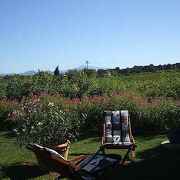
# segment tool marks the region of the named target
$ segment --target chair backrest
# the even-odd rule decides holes
[[[105,111],[104,116],[103,133],[102,144],[121,144],[127,145],[132,144],[131,139],[132,134],[131,131],[130,119],[129,115],[128,110],[123,110],[119,111]]]

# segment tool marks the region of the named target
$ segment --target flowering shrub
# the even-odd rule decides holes
[[[79,122],[78,114],[75,112],[63,111],[60,106],[55,106],[54,103],[49,103],[45,105],[42,105],[39,100],[34,101],[36,102],[28,101],[30,102],[25,102],[22,107],[17,114],[16,118],[17,124],[17,139],[20,145],[25,144],[32,142],[34,142],[45,145],[52,145],[59,144],[63,143],[66,139],[74,140],[79,134],[78,135],[78,131],[80,124],[80,120]]]

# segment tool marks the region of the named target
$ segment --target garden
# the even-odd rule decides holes
[[[129,167],[124,170],[119,170],[112,172],[107,172],[105,179],[112,176],[114,173],[119,177],[127,177],[131,178],[130,172],[135,173],[138,177],[143,178],[136,172],[143,171],[144,177],[148,177],[151,173],[154,178],[156,173],[159,177],[167,176],[164,166],[165,160],[172,162],[171,155],[178,163],[177,152],[170,152],[161,148],[160,143],[167,139],[166,135],[169,130],[173,128],[178,128],[180,124],[180,110],[179,106],[180,90],[180,72],[177,70],[173,70],[127,74],[109,74],[99,75],[93,71],[87,71],[71,71],[65,74],[52,74],[48,72],[40,72],[31,76],[15,75],[0,77],[0,178],[5,179],[16,177],[16,179],[26,179],[30,178],[41,179],[53,179],[55,175],[39,171],[36,174],[30,173],[28,177],[20,173],[22,167],[26,169],[27,164],[33,164],[32,168],[38,169],[34,155],[24,147],[29,143],[36,143],[45,146],[50,146],[64,143],[68,138],[71,142],[71,146],[69,158],[73,158],[81,154],[93,154],[98,148],[101,142],[100,138],[104,111],[109,110],[128,110],[130,115],[132,130],[134,136],[137,144],[137,159],[146,159],[142,162],[140,161],[136,167]],[[120,154],[124,152],[115,150],[115,153]],[[166,166],[166,169],[174,167]],[[160,171],[157,172],[157,166]],[[152,172],[149,174],[150,168]]]

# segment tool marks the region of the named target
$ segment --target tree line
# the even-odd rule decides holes
[[[93,75],[99,77],[101,77],[113,75],[118,75],[122,74],[127,75],[133,73],[153,72],[155,72],[165,70],[169,70],[180,69],[180,63],[174,63],[176,64],[171,64],[157,65],[153,65],[153,64],[142,66],[138,66],[136,65],[131,68],[125,68],[121,69],[120,67],[116,67],[111,69],[103,69],[103,68],[95,70],[96,69],[89,69],[85,68],[83,71],[88,75],[86,76],[91,76]],[[64,74],[71,78],[73,76],[80,70],[75,69],[73,70],[69,70]],[[57,66],[54,72],[54,75],[62,75],[59,70]]]

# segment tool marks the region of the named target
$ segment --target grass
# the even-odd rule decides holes
[[[26,148],[20,148],[17,144],[15,138],[10,135],[9,134],[5,132],[1,132],[0,135],[0,164],[5,165],[3,164],[8,165],[14,163],[20,162],[29,161],[35,160],[35,158],[33,154],[25,149]]]
[[[82,154],[91,154],[97,151],[97,150],[100,145],[100,139],[96,137],[92,138],[88,138],[77,142],[72,144],[71,150],[70,153],[70,158],[73,158],[71,157],[76,156]],[[135,138],[137,146],[136,152],[137,154],[137,158],[142,158],[142,154],[141,153],[149,149],[152,149],[156,147],[163,141],[167,139],[165,135],[158,135],[154,136],[150,135],[151,136],[139,136]],[[123,150],[107,150],[108,153],[112,153],[121,154],[127,151]]]
[[[34,164],[36,163],[36,159],[33,153],[32,153],[23,147],[21,148],[18,146],[14,137],[10,135],[6,132],[0,132],[0,167],[8,167],[8,172],[7,170],[5,174],[0,169],[0,179],[9,179],[9,176],[10,178],[12,174],[17,174],[21,170],[19,166],[26,166],[27,162],[29,164]],[[96,137],[91,137],[93,138],[87,138],[74,143],[71,146],[70,154],[69,159],[70,159],[81,154],[93,154],[98,148],[100,144],[100,139]],[[137,147],[137,158],[142,158],[143,156],[143,152],[150,150],[157,147],[160,143],[161,142],[166,139],[166,135],[157,135],[155,136],[140,136],[135,138],[138,146]],[[55,175],[45,175],[44,176],[45,172],[41,172],[43,173],[33,175],[36,177],[37,178],[31,178],[34,179],[38,180],[45,179],[53,179]],[[107,151],[111,153],[122,154],[126,151],[114,150],[109,150]],[[29,166],[28,169],[29,171]]]

